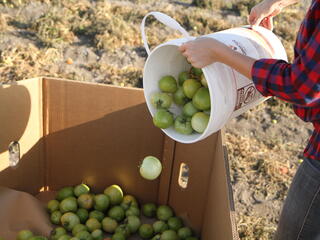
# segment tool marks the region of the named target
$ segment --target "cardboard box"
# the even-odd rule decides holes
[[[114,184],[120,185],[126,193],[135,195],[141,203],[154,202],[161,204],[168,204],[174,208],[176,214],[181,217],[200,234],[202,240],[229,240],[238,238],[235,224],[232,192],[229,182],[228,162],[225,154],[221,131],[196,144],[183,144],[175,142],[164,135],[162,131],[153,126],[152,119],[147,109],[142,89],[128,88],[47,78],[36,78],[20,81],[16,84],[0,86],[0,186],[27,192],[35,196],[57,190],[62,187],[86,182],[93,187],[93,191],[102,191],[107,186]],[[162,159],[163,171],[159,179],[152,181],[145,180],[139,174],[138,167],[142,159],[149,154]],[[18,142],[20,147],[20,159],[17,166],[10,167],[8,147],[14,141]],[[188,182],[181,178],[181,171],[188,169]]]

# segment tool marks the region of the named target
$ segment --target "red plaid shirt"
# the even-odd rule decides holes
[[[296,114],[304,121],[313,123],[315,129],[304,152],[304,156],[308,158],[320,160],[320,0],[313,0],[305,18],[301,25],[297,38],[294,50],[294,62],[290,64],[282,60],[270,59],[262,59],[255,61],[252,70],[252,78],[258,91],[265,96],[275,96],[283,100],[293,103],[293,107]]]

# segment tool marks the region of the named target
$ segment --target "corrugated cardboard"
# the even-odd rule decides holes
[[[147,109],[142,90],[133,88],[122,88],[114,86],[78,82],[48,78],[38,78],[19,82],[15,85],[5,85],[0,88],[0,126],[5,126],[0,133],[0,186],[7,187],[37,195],[41,195],[55,191],[64,186],[73,185],[83,182],[93,186],[93,191],[100,191],[112,184],[119,184],[126,193],[135,195],[141,203],[152,202],[171,205],[177,214],[181,217],[201,235],[203,240],[228,240],[238,238],[233,215],[232,198],[228,178],[228,165],[224,158],[223,141],[219,132],[196,144],[183,144],[175,142],[164,135],[162,131],[153,126],[152,119]],[[144,180],[139,174],[138,167],[142,159],[149,154],[162,159],[163,171],[159,179],[152,181]],[[18,141],[21,149],[21,160],[16,168],[9,167],[7,146],[13,141]],[[180,174],[181,164],[186,164],[189,169],[187,188],[182,188],[178,182]]]

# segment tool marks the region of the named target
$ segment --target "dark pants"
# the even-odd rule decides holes
[[[277,232],[274,240],[320,240],[320,161],[305,159],[298,169],[296,174],[294,177],[284,204],[280,218]]]

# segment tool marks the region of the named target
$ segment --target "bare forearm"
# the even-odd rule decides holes
[[[301,0],[268,0],[272,2],[272,4],[278,4],[279,7],[283,8],[294,4],[299,2]]]
[[[212,53],[216,56],[217,60],[218,61],[225,64],[229,66],[248,78],[251,79],[251,70],[253,65],[255,61],[255,59],[244,55],[233,50],[222,43],[218,42],[216,46],[215,47],[211,49]]]

